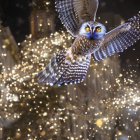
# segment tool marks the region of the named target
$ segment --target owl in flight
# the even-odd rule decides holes
[[[122,52],[130,46],[132,46],[136,41],[140,39],[140,14],[129,19],[124,23],[112,30],[106,33],[106,29],[103,24],[96,22],[96,13],[98,6],[98,0],[56,0],[55,2],[57,11],[59,15],[61,21],[72,36],[76,38],[71,47],[66,49],[59,52],[54,56],[52,57],[50,63],[43,70],[38,73],[39,82],[45,82],[51,85],[58,84],[58,86],[82,82],[85,78],[88,68],[90,64],[90,59],[94,59],[96,61],[100,61],[116,53]]]

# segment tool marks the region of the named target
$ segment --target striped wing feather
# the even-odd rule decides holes
[[[137,15],[132,18],[128,19],[125,23],[112,30],[105,35],[103,45],[100,47],[101,48],[92,54],[95,60],[98,61],[105,59],[107,57],[112,55],[116,53],[122,52],[130,46],[132,46],[136,41],[140,39],[140,14]]]
[[[59,15],[59,17],[61,21],[67,29],[72,35],[76,37],[81,24],[86,21],[91,21],[95,20],[97,8],[98,8],[98,0],[56,0],[56,9]]]
[[[90,63],[90,56],[86,56],[80,57],[80,56],[75,59],[74,58],[72,59],[66,60],[67,56],[69,52],[67,48],[66,50],[63,50],[56,54],[58,55],[54,56],[53,56],[50,62],[46,67],[46,68],[39,72],[38,76],[39,82],[45,82],[51,85],[52,85],[56,84],[60,86],[64,84],[66,85],[68,84],[79,83],[83,81],[84,80],[87,73],[88,68]],[[78,60],[80,60],[81,59],[80,63]]]
[[[90,57],[88,56],[86,56],[84,61],[80,62],[80,63],[75,61],[75,62],[70,61],[69,63],[65,63],[65,70],[63,74],[61,76],[57,82],[58,85],[62,85],[64,84],[66,85],[76,83],[74,84],[82,82],[84,80],[87,73],[88,68],[90,63]]]

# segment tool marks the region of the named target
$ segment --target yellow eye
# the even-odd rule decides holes
[[[97,32],[101,32],[101,28],[99,27],[97,27],[96,30]]]
[[[90,28],[87,26],[85,29],[87,32],[90,31]]]

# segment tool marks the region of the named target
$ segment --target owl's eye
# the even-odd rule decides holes
[[[88,26],[84,29],[88,32],[90,31],[90,27]]]
[[[101,28],[100,27],[96,27],[96,31],[99,32],[101,32]]]

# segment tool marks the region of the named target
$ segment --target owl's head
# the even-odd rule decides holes
[[[79,34],[84,36],[90,39],[96,40],[101,39],[103,38],[106,32],[106,30],[105,26],[100,23],[92,22],[85,22],[87,23],[83,23],[79,31]]]

